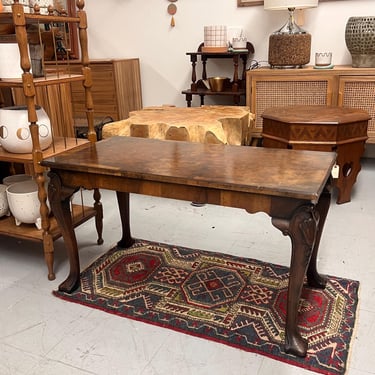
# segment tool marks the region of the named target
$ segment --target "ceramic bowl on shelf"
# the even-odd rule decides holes
[[[35,224],[38,229],[41,229],[40,203],[38,197],[38,186],[34,180],[29,180],[27,181],[14,183],[7,187],[6,191],[10,212],[14,216],[17,227],[23,223],[31,224]]]
[[[11,175],[3,178],[3,181],[2,181],[4,185],[9,186],[15,183],[20,182],[32,180],[32,176],[25,174],[14,174],[16,175]]]
[[[7,215],[8,216],[10,215],[9,208],[6,191],[7,187],[6,185],[2,184],[0,184],[0,217]]]
[[[14,106],[8,107],[0,108],[0,142],[2,147],[7,151],[13,153],[31,153],[33,146],[29,126],[27,106]],[[51,123],[44,109],[39,106],[36,106],[36,111],[38,120],[37,123],[39,127],[39,140],[41,149],[43,150],[47,148],[51,145],[52,141]]]

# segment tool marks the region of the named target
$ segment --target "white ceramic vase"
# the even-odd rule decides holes
[[[29,127],[27,106],[15,106],[13,107],[8,107],[0,108],[0,141],[3,148],[7,151],[13,153],[31,153],[33,146]],[[39,140],[41,149],[43,150],[47,148],[51,145],[52,141],[51,125],[48,116],[42,107],[37,106],[36,111],[38,119],[37,123],[39,126]]]

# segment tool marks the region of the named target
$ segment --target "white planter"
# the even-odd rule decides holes
[[[17,106],[13,107],[8,107],[0,108],[0,141],[3,148],[7,151],[13,153],[31,153],[33,146],[29,127],[27,107],[23,106]],[[51,126],[50,121],[45,111],[41,107],[37,107],[37,115],[38,119],[37,123],[39,126],[39,140],[41,149],[43,150],[47,148],[51,145],[52,141]]]
[[[9,207],[11,214],[14,216],[17,227],[22,223],[35,224],[38,229],[41,229],[41,225],[40,204],[38,197],[38,188],[36,183],[33,179],[28,181],[18,182],[8,186],[6,190]]]

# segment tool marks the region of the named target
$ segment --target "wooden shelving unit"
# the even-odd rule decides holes
[[[0,161],[9,163],[22,164],[28,172],[33,175],[38,186],[38,193],[42,225],[42,229],[38,230],[34,224],[22,224],[17,227],[13,217],[0,217],[0,234],[22,239],[42,242],[45,259],[48,269],[48,278],[52,281],[55,277],[53,266],[54,260],[54,251],[53,242],[62,235],[55,219],[49,210],[47,203],[47,192],[45,186],[46,169],[39,164],[44,157],[50,157],[66,150],[79,147],[88,142],[96,142],[96,136],[93,119],[93,103],[91,91],[92,80],[87,47],[87,20],[83,0],[76,0],[77,11],[75,16],[64,16],[56,15],[52,12],[46,16],[36,13],[25,13],[22,5],[16,0],[12,6],[12,12],[6,13],[0,13],[0,24],[14,24],[15,32],[14,40],[17,41],[20,53],[20,60],[23,73],[21,78],[13,79],[0,79],[0,88],[15,88],[22,89],[28,111],[29,126],[34,150],[29,154],[22,154],[10,153],[0,147]],[[80,82],[84,88],[84,93],[88,131],[88,140],[82,139],[53,136],[53,143],[45,150],[41,150],[39,142],[39,133],[36,110],[36,88],[41,87],[48,87],[53,85],[69,84],[73,82]],[[34,24],[40,26],[46,24],[57,24],[57,23],[74,25],[78,26],[78,31],[81,56],[81,74],[67,74],[58,70],[52,73],[46,72],[44,77],[34,78],[31,72],[31,64],[28,46],[27,26]],[[72,216],[75,227],[95,216],[97,228],[101,228],[102,215],[99,192],[95,190],[93,207],[87,207],[82,204],[72,204]],[[60,98],[60,104],[64,109],[64,97],[63,94]],[[74,129],[68,129],[67,133],[74,134]],[[102,242],[100,233],[98,233],[98,243]],[[73,122],[69,122],[68,126],[72,126]]]

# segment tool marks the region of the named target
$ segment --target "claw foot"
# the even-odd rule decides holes
[[[80,281],[79,282],[79,277],[77,277],[74,275],[69,275],[67,279],[62,283],[59,286],[59,291],[67,293],[71,293],[76,289],[78,288]]]
[[[307,340],[303,339],[299,334],[294,334],[296,335],[290,335],[286,337],[285,342],[285,351],[287,354],[291,354],[300,357],[305,357],[307,353],[308,344]]]

